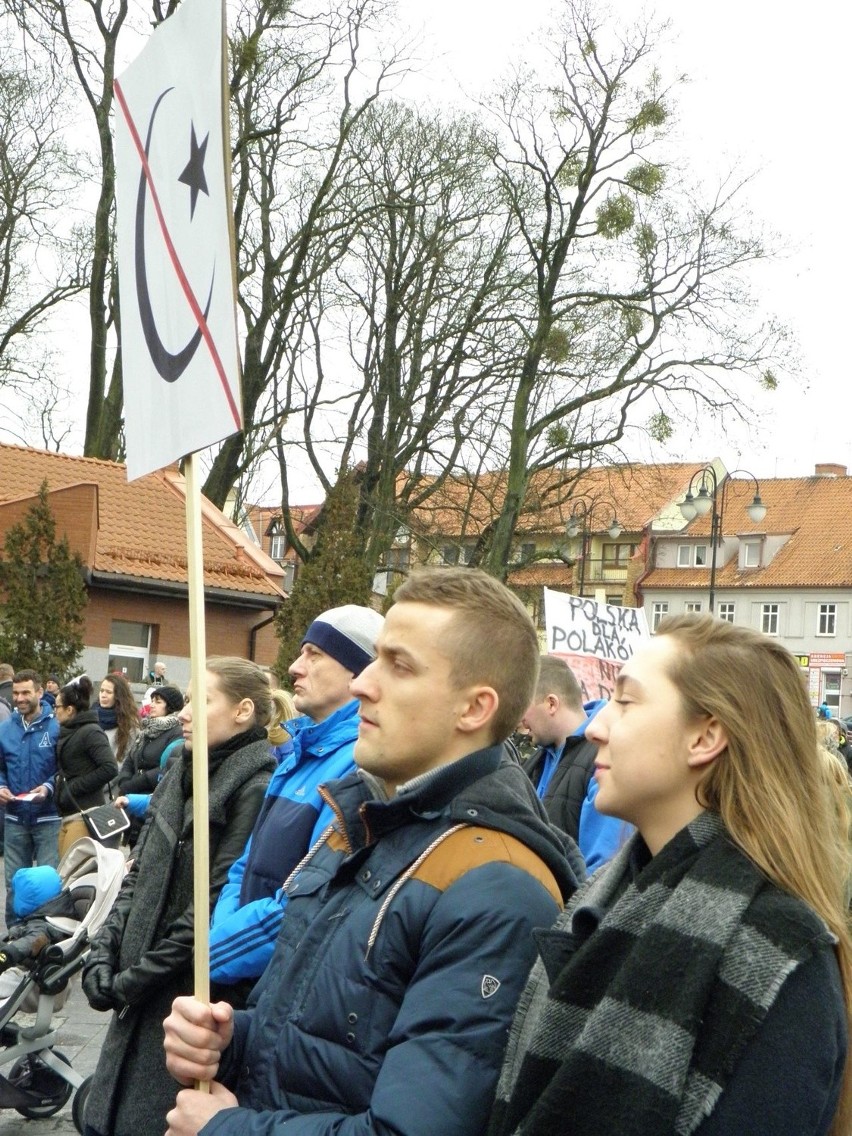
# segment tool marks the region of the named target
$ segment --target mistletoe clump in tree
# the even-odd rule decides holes
[[[21,521],[7,530],[0,562],[0,583],[4,599],[0,607],[0,657],[9,660],[17,669],[32,668],[41,674],[55,673],[66,674],[72,668],[83,648],[83,614],[87,601],[80,557],[70,551],[67,537],[56,540],[56,522],[48,502],[48,488],[46,480],[41,486],[36,499]]]

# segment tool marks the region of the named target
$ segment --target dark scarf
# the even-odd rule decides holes
[[[236,734],[220,745],[208,751],[208,773],[211,777],[225,759],[252,743],[267,738],[267,732],[263,727],[255,726],[246,731]],[[192,756],[190,751],[184,749],[184,764],[181,776],[184,796],[188,800],[192,795]]]
[[[552,930],[536,934],[541,956],[517,1007],[488,1136],[591,1136],[617,1132],[621,1136],[688,1136],[712,1112],[737,1061],[759,1027],[787,976],[803,961],[835,940],[815,914],[800,901],[780,891],[732,844],[716,814],[704,813],[678,834],[641,871],[637,870],[644,844],[638,835],[578,892]]]
[[[102,706],[98,703],[97,710],[98,719],[102,729],[106,731],[117,727],[117,712],[115,706],[108,708]]]

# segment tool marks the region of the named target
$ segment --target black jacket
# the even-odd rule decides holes
[[[182,727],[174,716],[169,716],[170,724],[168,728],[155,733],[150,730],[150,722],[143,721],[141,728],[132,743],[119,771],[117,783],[121,793],[152,793],[156,787],[161,775],[160,763],[163,752],[170,743],[182,737]],[[154,723],[165,719],[153,719]]]
[[[180,755],[156,789],[132,867],[105,922],[94,937],[83,976],[93,967],[106,964],[113,973],[113,998],[122,1011],[113,1017],[96,1071],[87,1109],[87,1121],[96,1131],[121,1136],[163,1136],[166,1114],[173,1105],[176,1087],[165,1067],[162,1025],[175,996],[191,992],[194,932],[193,897],[193,827],[190,755]],[[232,863],[242,852],[260,808],[273,765],[265,730],[255,729],[209,752],[209,803],[210,903],[211,911]]]
[[[587,794],[599,747],[582,736],[568,736],[543,799],[544,806],[551,822],[577,841],[579,837],[579,825],[582,806]],[[524,767],[534,786],[538,786],[545,762],[545,750],[541,747],[529,760]]]
[[[57,767],[57,809],[62,817],[105,803],[105,786],[116,776],[118,769],[108,738],[98,721],[97,712],[93,709],[77,713],[69,723],[61,727],[56,747]]]

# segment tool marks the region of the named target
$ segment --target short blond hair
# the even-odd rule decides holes
[[[453,613],[453,620],[440,648],[451,660],[450,680],[464,686],[481,683],[492,687],[498,695],[498,707],[493,719],[494,741],[502,741],[512,733],[533,697],[539,670],[539,643],[532,619],[518,598],[502,583],[482,570],[470,568],[430,568],[411,573],[395,592],[394,603],[416,602],[447,609]]]

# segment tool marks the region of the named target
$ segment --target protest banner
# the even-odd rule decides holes
[[[600,603],[588,597],[579,597],[545,588],[544,599],[547,645],[547,653],[563,658],[571,668],[582,689],[584,702],[611,698],[618,671],[650,633],[644,609]]]

